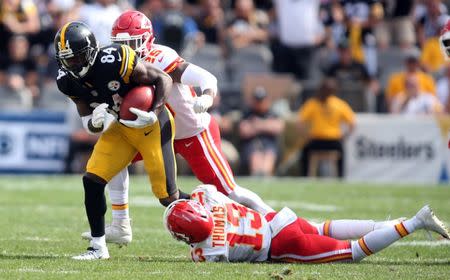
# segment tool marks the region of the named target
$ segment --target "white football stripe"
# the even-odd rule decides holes
[[[392,246],[400,246],[398,247],[406,246],[413,247],[420,246],[431,247],[450,246],[450,242],[449,240],[445,240],[443,239],[444,240],[428,241],[430,240],[411,241],[403,241],[392,244]]]

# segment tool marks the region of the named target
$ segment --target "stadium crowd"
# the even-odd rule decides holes
[[[70,103],[57,89],[55,82],[58,72],[53,43],[55,32],[69,20],[81,20],[90,26],[101,45],[109,43],[111,26],[123,10],[136,9],[147,15],[152,21],[157,43],[172,47],[184,58],[208,70],[216,76],[219,84],[220,98],[211,110],[219,123],[223,137],[233,143],[223,149],[232,163],[237,154],[232,145],[241,151],[240,166],[245,167],[243,171],[253,175],[272,175],[294,153],[285,147],[289,137],[304,136],[290,144],[294,151],[305,147],[300,163],[303,176],[309,174],[307,152],[316,149],[335,150],[340,153],[338,162],[342,161],[342,141],[351,131],[354,125],[354,112],[405,114],[423,114],[450,113],[450,68],[440,51],[438,37],[449,16],[450,1],[435,0],[296,0],[86,0],[2,0],[0,11],[0,109],[5,110],[19,110],[26,111],[35,109],[67,111]],[[88,151],[96,139],[81,132],[81,124],[73,125],[72,144],[69,155],[70,163],[80,150]],[[342,163],[338,163],[338,174],[343,175]],[[341,130],[341,123],[348,123],[348,129]],[[70,109],[74,119],[78,118],[77,113]],[[71,163],[66,170],[76,170]],[[331,124],[331,128],[322,124]]]

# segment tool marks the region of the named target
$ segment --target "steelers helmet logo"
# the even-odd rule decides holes
[[[110,81],[108,84],[108,88],[112,91],[118,91],[121,85],[119,81],[113,80],[114,81]]]

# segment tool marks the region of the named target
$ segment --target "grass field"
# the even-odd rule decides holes
[[[83,251],[89,245],[80,238],[80,233],[88,228],[84,212],[81,176],[67,177],[0,177],[0,279],[214,279],[412,279],[450,279],[450,242],[430,240],[424,232],[419,232],[400,241],[392,247],[357,264],[294,265],[290,264],[191,264],[186,246],[173,240],[163,229],[162,220],[163,209],[153,197],[149,189],[146,177],[131,177],[130,209],[133,220],[134,240],[128,247],[120,248],[110,244],[111,259],[106,261],[86,262],[72,261],[70,257]],[[377,186],[349,184],[332,182],[304,181],[296,179],[276,179],[270,180],[240,179],[239,183],[257,192],[270,204],[278,209],[287,205],[300,216],[319,221],[332,218],[377,219],[383,220],[389,217],[412,216],[423,204],[430,203],[438,214],[446,223],[450,224],[450,186]],[[196,184],[195,180],[188,178],[179,178],[179,184],[185,190],[191,190]]]

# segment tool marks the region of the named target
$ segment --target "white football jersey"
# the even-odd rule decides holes
[[[168,98],[167,103],[174,113],[175,123],[176,128],[175,139],[185,139],[197,135],[209,126],[211,118],[210,114],[206,112],[198,114],[194,112],[193,107],[194,101],[197,97],[193,88],[187,85],[179,83],[174,83],[170,94]],[[167,73],[172,72],[178,65],[184,61],[175,50],[163,45],[154,44],[146,60],[151,63],[156,67]]]
[[[203,185],[195,190],[194,190],[191,197],[201,203],[208,210],[212,213],[214,224],[212,234],[205,241],[191,245],[191,255],[193,260],[197,262],[205,261],[214,262],[224,261],[225,262],[259,262],[267,260],[272,236],[270,227],[263,215],[236,202],[235,202],[216,190],[215,186],[209,185]]]

